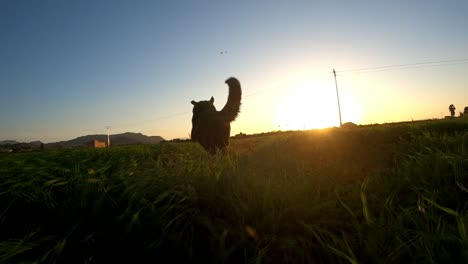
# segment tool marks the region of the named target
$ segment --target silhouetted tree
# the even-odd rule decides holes
[[[467,105],[464,109],[464,114],[467,115],[468,115],[468,107]]]
[[[450,111],[452,117],[456,116],[455,115],[455,111],[456,109],[454,105],[452,103],[449,107],[449,111]]]

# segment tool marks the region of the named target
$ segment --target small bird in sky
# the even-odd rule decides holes
[[[226,50],[223,51],[222,52],[221,50],[220,55],[226,54],[229,52]]]

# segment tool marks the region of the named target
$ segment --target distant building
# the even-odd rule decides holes
[[[240,133],[235,135],[234,138],[245,138],[248,136],[244,133],[240,132]]]
[[[107,146],[106,142],[97,140],[98,139],[95,139],[90,142],[89,146],[95,148],[103,148],[107,147]]]
[[[0,145],[0,153],[10,153],[14,151],[10,148],[6,147],[1,147]]]
[[[345,128],[354,128],[359,126],[352,122],[347,122],[345,123],[340,127]]]

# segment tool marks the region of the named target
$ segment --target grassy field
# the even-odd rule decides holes
[[[210,156],[198,145],[191,143],[163,143],[152,146],[125,146],[106,149],[77,149],[0,155],[0,263],[307,263],[468,263],[468,121],[460,119],[283,133],[232,140],[229,154]]]

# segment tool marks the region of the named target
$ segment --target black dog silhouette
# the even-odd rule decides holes
[[[229,143],[230,131],[230,123],[235,120],[239,113],[241,102],[241,88],[240,83],[236,78],[232,77],[225,81],[229,87],[229,94],[227,102],[223,109],[221,111],[217,111],[213,104],[214,100],[213,96],[209,101],[201,101],[197,102],[192,100],[191,102],[194,106],[193,111],[191,137],[191,141],[199,142],[208,152],[212,154],[216,153],[216,149],[223,150],[224,152]]]

